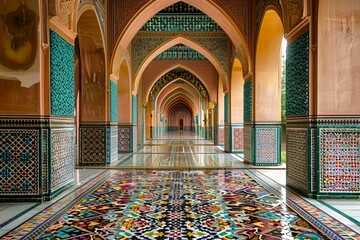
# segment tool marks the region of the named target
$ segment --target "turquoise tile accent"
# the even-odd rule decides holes
[[[117,83],[110,81],[110,121],[113,122],[117,122],[118,120],[118,98],[117,87]]]
[[[75,92],[74,91],[75,86],[74,83],[74,47],[69,43],[59,36],[58,34],[51,30],[50,33],[50,84],[51,106],[51,115],[56,116],[74,117]]]
[[[173,14],[157,14],[148,21],[141,29],[141,31],[171,31],[175,32],[184,31],[222,31],[221,27],[217,25],[217,23],[210,18],[204,14],[193,14],[189,15],[183,14],[179,15]]]
[[[132,96],[132,123],[136,123],[137,121],[137,96],[133,95]]]
[[[184,45],[179,46],[177,45],[173,47],[172,47],[158,55],[155,59],[156,60],[206,60],[206,57],[198,52]]]
[[[301,116],[309,114],[309,33],[307,32],[301,36],[287,47],[286,74],[286,116]]]
[[[227,92],[224,96],[224,121],[225,123],[229,123],[229,97]]]
[[[252,121],[252,80],[250,79],[244,83],[244,121]]]

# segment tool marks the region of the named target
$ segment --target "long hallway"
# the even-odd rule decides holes
[[[3,204],[0,210],[0,239],[360,239],[360,228],[355,216],[346,218],[338,211],[333,211],[323,202],[304,198],[285,188],[285,167],[265,167],[259,168],[242,163],[241,155],[225,153],[220,147],[186,132],[180,134],[176,132],[149,141],[135,153],[121,156],[117,164],[112,166],[95,167],[85,169],[81,166],[77,170],[77,184],[51,201],[43,203],[15,203]],[[358,200],[346,200],[346,204],[353,208],[353,215],[360,212]],[[342,204],[330,204],[335,208]]]

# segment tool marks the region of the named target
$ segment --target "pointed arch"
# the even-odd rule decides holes
[[[195,50],[205,56],[213,65],[218,72],[224,82],[223,83],[224,87],[228,87],[227,77],[225,72],[219,61],[204,47],[198,43],[193,40],[183,36],[177,36],[167,41],[161,45],[149,55],[146,58],[141,64],[136,73],[135,72],[133,93],[134,95],[137,93],[140,80],[143,73],[150,62],[154,60],[156,56],[170,48],[178,44],[182,44],[191,48]]]
[[[122,32],[115,45],[112,57],[111,58],[111,71],[114,75],[118,73],[119,61],[132,40],[141,28],[150,18],[163,9],[180,1],[178,0],[160,0],[146,3],[134,16]],[[233,20],[226,14],[212,1],[187,0],[183,0],[184,3],[191,5],[198,9],[214,20],[224,31],[229,37],[236,48],[242,51],[245,51],[246,56],[249,66],[249,72],[252,72],[252,63],[248,46],[246,42],[246,37],[242,33]],[[134,89],[137,89],[137,84]]]

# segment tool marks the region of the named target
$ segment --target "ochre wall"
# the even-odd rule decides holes
[[[329,115],[360,114],[360,93],[359,95],[360,86],[360,1],[356,0],[339,1],[333,0],[320,1],[319,10],[318,27],[319,31],[318,40],[318,115]]]

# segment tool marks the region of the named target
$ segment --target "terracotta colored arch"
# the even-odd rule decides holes
[[[199,105],[194,99],[189,97],[189,93],[185,91],[186,92],[180,91],[178,91],[169,96],[165,97],[161,103],[159,103],[159,111],[165,112],[165,108],[166,110],[168,108],[170,103],[175,99],[181,97],[185,99],[190,103],[191,103],[192,108],[196,113],[196,110],[199,110]]]
[[[148,56],[146,58],[141,64],[135,75],[135,79],[133,91],[133,94],[136,95],[141,77],[146,68],[153,59],[161,53],[174,46],[178,44],[182,44],[191,48],[205,56],[213,65],[218,72],[222,79],[224,80],[223,85],[227,88],[229,85],[227,79],[226,74],[219,61],[204,47],[193,40],[183,36],[177,36],[167,41],[161,45],[154,51]]]
[[[111,73],[118,74],[119,62],[130,43],[140,29],[150,18],[163,9],[176,3],[180,0],[158,0],[156,1],[149,2],[140,9],[126,26],[119,38],[115,46],[113,54],[111,58]],[[220,9],[213,1],[183,0],[183,2],[195,7],[214,20],[227,34],[237,49],[244,45],[249,65],[249,71],[252,72],[252,63],[249,50],[245,38],[240,30],[231,18]],[[137,84],[134,89],[137,89]]]
[[[155,101],[155,105],[157,109],[162,109],[162,103],[168,98],[174,95],[174,94],[181,93],[185,92],[191,99],[199,99],[199,94],[195,88],[190,84],[185,84],[185,86],[175,86],[172,84],[170,84],[161,91],[158,95]],[[199,105],[195,102],[197,109],[199,109]],[[193,90],[193,92],[190,91]]]
[[[160,73],[154,80],[147,91],[145,100],[146,99],[149,99],[149,96],[152,88],[160,78],[169,72],[177,68],[181,68],[191,73],[199,79],[203,85],[204,85],[209,97],[209,99],[214,99],[214,96],[211,95],[209,91],[209,87],[206,83],[194,70],[187,67],[181,64],[176,64],[174,65]]]
[[[164,112],[168,114],[177,104],[181,103],[187,106],[190,110],[193,115],[194,115],[194,111],[193,108],[189,102],[185,99],[181,97],[179,97],[175,99],[171,102],[169,104],[165,110]]]

